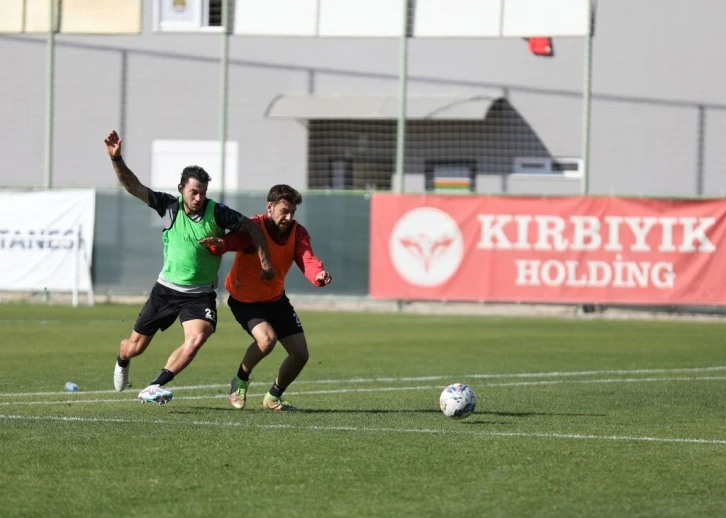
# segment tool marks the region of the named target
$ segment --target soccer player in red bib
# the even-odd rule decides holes
[[[260,226],[268,243],[272,265],[278,274],[272,281],[261,281],[259,277],[260,261],[248,233],[243,231],[228,232],[223,238],[209,237],[201,242],[207,244],[213,254],[220,255],[228,251],[236,251],[233,264],[226,277],[225,286],[229,294],[228,304],[237,321],[255,340],[247,349],[236,375],[232,381],[229,401],[237,409],[244,409],[252,370],[266,356],[272,351],[278,339],[288,354],[281,365],[276,379],[263,400],[263,408],[276,411],[294,410],[293,406],[282,398],[284,392],[301,372],[310,357],[302,324],[285,293],[285,278],[293,263],[297,264],[308,280],[315,286],[324,287],[331,282],[331,275],[325,269],[321,260],[314,255],[308,231],[294,219],[297,207],[303,201],[300,193],[288,185],[281,184],[272,187],[267,195],[266,213],[251,217],[252,221]]]

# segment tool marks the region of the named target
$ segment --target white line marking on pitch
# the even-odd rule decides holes
[[[33,325],[53,325],[66,324],[69,322],[62,320],[43,320],[21,319],[0,319],[0,325],[15,324],[20,324],[24,325],[28,324]],[[124,323],[119,320],[83,320],[82,324],[94,324],[103,325]]]
[[[625,378],[605,379],[583,380],[555,380],[541,381],[521,382],[507,383],[487,384],[484,386],[496,386],[500,387],[509,386],[524,386],[545,385],[568,384],[586,384],[609,383],[627,383],[673,381],[719,381],[726,380],[726,377],[717,377],[706,376],[702,377],[681,377],[645,378]]]
[[[92,418],[65,416],[36,416],[6,415],[0,414],[0,419],[13,420],[47,421],[91,423],[109,423],[181,425],[258,428],[263,429],[289,429],[315,431],[375,432],[390,433],[441,434],[458,434],[489,437],[509,437],[596,440],[640,442],[675,443],[726,445],[726,440],[718,439],[643,437],[632,436],[595,435],[583,434],[547,433],[506,432],[492,432],[471,430],[427,429],[374,428],[370,427],[305,425],[298,426],[287,424],[266,425],[235,422],[198,421],[188,422],[162,419],[146,420],[138,420],[115,418]]]
[[[449,376],[404,377],[398,378],[354,378],[345,381],[351,383],[390,382],[399,381],[432,381],[452,378],[471,379],[531,378],[548,377],[574,377],[581,376],[614,375],[652,374],[665,373],[709,372],[720,371],[726,371],[726,366],[716,366],[712,367],[659,369],[610,370],[576,371],[552,372],[526,373],[500,374],[474,374]],[[314,383],[339,383],[341,380],[318,380]]]
[[[455,379],[461,380],[476,379],[489,379],[567,377],[609,375],[655,374],[710,372],[726,371],[726,366],[714,366],[712,367],[657,369],[611,370],[581,371],[547,372],[533,373],[495,374],[443,375],[415,377],[358,378],[342,379],[297,380],[294,385],[321,384],[344,384],[348,383],[357,384],[362,383],[402,382],[433,381]],[[0,397],[20,397],[54,395],[69,394],[65,391],[48,392],[0,393]],[[226,388],[230,384],[208,384],[206,385],[174,386],[173,391],[186,390],[211,389]],[[84,394],[116,394],[115,390],[100,390],[98,391],[83,391]]]
[[[480,386],[491,388],[502,387],[551,385],[562,384],[581,384],[659,382],[708,381],[726,381],[726,377],[708,377],[657,378],[623,378],[592,380],[556,380],[506,383],[488,383]],[[286,394],[295,396],[307,395],[342,394],[372,392],[408,391],[425,390],[438,390],[442,388],[437,385],[428,385],[426,386],[391,387],[360,388],[304,391],[290,391]],[[75,399],[68,397],[67,399],[51,401],[18,401],[0,402],[0,406],[41,405],[46,405],[100,403],[121,403],[136,402],[137,398],[111,399]],[[177,399],[190,400],[202,400],[222,398],[227,398],[228,394],[215,394],[217,395],[186,396]],[[249,397],[262,397],[265,393],[248,394]],[[70,395],[66,392],[59,394]]]
[[[392,391],[403,391],[426,390],[438,389],[440,387],[424,386],[418,386],[416,387],[386,387],[330,390],[308,391],[290,391],[285,393],[288,395],[313,395],[330,394],[353,393],[369,392]],[[112,399],[99,399],[77,400],[68,397],[68,399],[56,401],[36,401],[4,402],[0,402],[0,406],[59,404],[92,403],[118,403],[131,402],[138,403],[138,398]],[[222,398],[227,398],[229,394],[217,394],[215,395],[193,396],[184,396],[183,401],[196,400],[202,400]],[[262,397],[266,393],[257,393],[255,394],[248,394],[248,397]]]

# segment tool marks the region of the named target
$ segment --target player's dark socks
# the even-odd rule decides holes
[[[121,368],[125,368],[129,366],[130,360],[131,359],[122,360],[120,356],[118,356],[117,359],[117,363]]]
[[[157,376],[149,385],[154,385],[156,384],[162,386],[172,381],[174,377],[174,373],[166,369],[162,369],[162,370]]]
[[[280,398],[282,395],[285,389],[278,386],[277,383],[273,383],[273,384],[269,392],[273,397]]]
[[[243,381],[248,381],[250,377],[250,373],[244,371],[242,365],[240,365],[237,375],[238,378]]]

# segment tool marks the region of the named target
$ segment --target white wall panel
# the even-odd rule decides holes
[[[320,0],[320,36],[361,37],[399,37],[403,30],[403,6],[401,0]]]
[[[304,36],[316,36],[317,27],[318,5],[320,0],[237,0],[235,11],[235,33],[250,35]]]
[[[590,6],[590,0],[504,0],[503,37],[552,36],[584,36],[588,33]]]
[[[502,0],[417,0],[414,24],[414,36],[419,37],[499,37],[501,28]]]

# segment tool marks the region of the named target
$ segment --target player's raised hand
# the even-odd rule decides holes
[[[113,158],[121,156],[121,150],[122,140],[114,129],[104,140],[109,156]]]
[[[332,276],[327,271],[323,270],[317,274],[315,278],[316,282],[319,286],[324,286],[329,284],[332,280]]]

